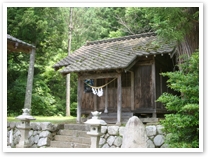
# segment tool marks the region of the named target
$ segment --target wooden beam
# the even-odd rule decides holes
[[[77,94],[78,92],[77,99],[77,103],[78,101],[77,108],[77,123],[81,123],[81,113],[82,99],[82,81],[79,75],[78,78],[78,87]]]
[[[84,80],[85,79],[94,79],[109,78],[117,78],[118,77],[118,73],[101,73],[99,74],[86,74],[80,75],[80,78]]]
[[[35,55],[35,49],[32,49],[30,53],[30,59],[28,72],[27,83],[26,90],[25,99],[24,108],[26,108],[31,109],[31,105],[32,93],[33,81],[34,71]]]
[[[117,80],[117,123],[115,124],[120,125],[121,125],[121,113],[122,109],[121,111],[122,105],[122,86],[121,77],[121,73],[119,73]]]
[[[94,106],[94,111],[97,111],[97,95],[95,95],[93,96]],[[94,79],[94,86],[97,86],[97,79]]]
[[[108,85],[106,85],[105,92],[105,108],[104,113],[108,113]],[[107,81],[106,82],[107,84]]]
[[[134,72],[131,71],[130,74],[131,72],[131,110],[134,110]]]
[[[152,95],[153,93],[152,97],[152,101],[154,112],[153,111],[152,117],[155,118],[157,117],[156,110],[156,101],[155,103],[156,99],[156,79],[155,70],[156,72],[155,67],[155,60],[153,57],[152,70],[152,93],[153,91]]]

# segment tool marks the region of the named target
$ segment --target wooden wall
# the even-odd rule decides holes
[[[164,106],[160,103],[155,103],[155,101],[163,92],[170,91],[166,85],[167,78],[161,76],[159,73],[173,70],[173,65],[172,60],[169,55],[158,55],[155,57],[141,57],[137,59],[137,63],[129,70],[134,72],[134,106],[132,111],[131,108],[131,83],[130,85],[131,77],[131,72],[123,72],[121,77],[122,83],[122,112],[131,112],[140,114],[143,113],[152,113],[155,111],[158,113],[166,113]],[[92,111],[94,111],[95,101],[94,97],[97,97],[97,107],[96,105],[98,111],[104,112],[105,106],[105,92],[106,88],[103,88],[103,96],[100,97],[96,96],[92,93],[84,93],[84,82],[82,81],[83,85],[82,89],[82,113],[89,113]],[[117,80],[115,80],[108,85],[108,112],[117,112]],[[104,85],[106,83],[105,79],[97,79],[97,86]],[[111,77],[108,81],[112,79]]]

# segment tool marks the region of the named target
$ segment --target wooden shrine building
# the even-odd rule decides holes
[[[60,71],[63,75],[73,72],[78,73],[78,94],[77,117],[77,122],[81,123],[81,114],[90,114],[91,111],[100,111],[110,117],[112,113],[116,119],[116,124],[121,124],[123,117],[127,113],[141,117],[145,116],[155,118],[159,115],[167,113],[167,111],[161,103],[156,102],[156,99],[164,92],[169,90],[166,85],[166,79],[159,74],[162,72],[173,71],[175,64],[174,53],[175,55],[175,44],[160,40],[157,37],[154,33],[144,33],[140,34],[134,35],[111,39],[89,42],[77,50],[72,54],[63,59],[54,65],[55,70],[62,68]],[[92,94],[96,91],[101,93],[103,92],[102,96]],[[87,80],[89,84],[85,84]]]

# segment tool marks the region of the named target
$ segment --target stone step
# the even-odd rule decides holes
[[[63,141],[65,142],[59,141],[51,141],[50,148],[90,148],[90,144],[83,144],[71,142],[69,142]]]
[[[60,135],[56,135],[54,139],[55,139],[55,141],[69,142],[80,143],[86,144],[90,144],[90,137],[78,137],[70,136]]]
[[[89,135],[87,135],[87,131],[74,130],[64,129],[62,130],[60,130],[58,134],[61,135],[69,136],[80,137],[87,137],[88,139]]]
[[[85,131],[89,131],[90,129],[89,125],[83,124],[65,124],[64,127],[64,129],[75,130]]]

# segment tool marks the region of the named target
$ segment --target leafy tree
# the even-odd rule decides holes
[[[166,108],[170,113],[165,115],[165,119],[161,121],[162,125],[164,126],[167,133],[171,133],[170,137],[166,142],[170,147],[187,148],[195,148],[199,147],[199,53],[195,52],[191,57],[179,66],[181,67],[180,71],[162,73],[162,76],[170,77],[167,82],[169,87],[175,91],[180,93],[180,95],[175,95],[167,93],[164,93],[156,100],[165,104]]]

